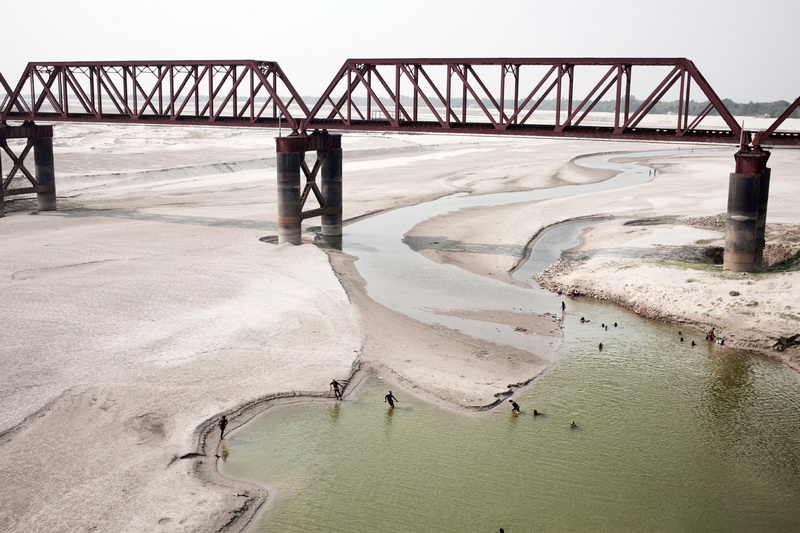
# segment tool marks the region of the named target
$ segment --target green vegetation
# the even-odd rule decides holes
[[[800,270],[800,261],[793,260],[770,266],[771,267],[759,267],[759,269],[751,273],[749,273],[757,278],[781,273],[792,272]]]
[[[723,99],[723,104],[732,114],[740,116],[762,116],[767,115],[776,119],[779,116],[789,107],[790,103],[782,100],[773,102],[750,102],[746,104],[737,103],[729,99]],[[800,109],[796,109],[790,116],[792,118],[800,118]],[[690,103],[690,110],[693,108]]]
[[[694,270],[698,271],[717,272],[723,273],[720,265],[716,265],[710,262],[702,262],[685,261],[661,259],[652,260],[653,263],[660,266],[671,267]]]
[[[800,321],[800,317],[799,317],[796,315],[790,313],[788,314],[780,314],[779,316],[782,318],[796,321]]]

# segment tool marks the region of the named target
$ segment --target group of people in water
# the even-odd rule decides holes
[[[333,379],[330,384],[330,388],[334,393],[334,395],[337,400],[342,400],[343,386],[335,379]],[[395,402],[399,402],[390,389],[390,391],[384,396],[384,402],[389,404],[389,408],[394,408]]]
[[[519,404],[512,399],[508,399],[509,403],[511,403],[512,411],[513,414],[520,414],[521,410]],[[539,410],[533,409],[533,416],[537,417],[540,416],[544,417],[547,414],[537,411]],[[574,429],[578,427],[576,423],[573,420],[569,426]]]
[[[330,388],[333,392],[336,400],[342,400],[344,387],[338,380],[334,379],[330,383]],[[713,327],[705,335],[705,340],[709,342],[716,342],[719,344],[724,344],[724,337],[717,338]],[[220,430],[220,441],[224,438],[225,431],[228,424],[227,418],[224,414],[218,422]],[[390,390],[384,397],[384,403],[388,403],[390,409],[394,409],[397,399]],[[512,399],[509,399],[512,409],[512,414],[519,414],[521,411],[519,404]],[[546,416],[545,414],[533,409],[533,416]],[[562,313],[566,313],[566,304],[562,300],[561,307]],[[680,330],[678,333],[680,342],[684,342],[683,334]],[[586,323],[591,321],[581,316],[580,323]],[[572,421],[569,426],[574,429],[578,427],[576,423]],[[607,331],[609,326],[604,323],[600,327]],[[603,344],[601,341],[598,346],[599,350],[603,351]],[[615,321],[612,326],[616,329],[619,325]],[[692,339],[691,346],[696,346],[696,342]]]
[[[341,401],[342,395],[341,384],[335,379],[329,384],[334,393],[336,399]],[[384,403],[388,403],[390,409],[394,409],[395,403],[400,401],[394,396],[391,390],[384,396]],[[517,414],[521,412],[519,404],[512,399],[508,399],[512,407],[512,413]],[[545,413],[540,412],[534,408],[533,413],[534,416],[546,416]],[[573,421],[570,426],[573,428],[578,428],[577,424]],[[222,429],[222,421],[220,421],[220,426]]]

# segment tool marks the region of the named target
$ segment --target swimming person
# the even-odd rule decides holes
[[[578,427],[576,423],[573,420],[570,425],[570,426],[572,429],[576,429]]]
[[[391,408],[394,408],[394,402],[398,400],[393,396],[392,391],[389,391],[387,395],[385,397],[385,403],[388,402]]]
[[[509,399],[509,401],[512,405],[512,413],[520,413],[520,407],[516,402],[511,399]]]

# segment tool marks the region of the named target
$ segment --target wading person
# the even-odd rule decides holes
[[[388,403],[391,408],[394,408],[394,402],[398,400],[393,396],[392,391],[389,391],[387,395],[385,397],[385,403]]]
[[[512,413],[520,413],[520,407],[516,402],[511,399],[509,399],[509,401],[512,405]]]
[[[219,421],[218,425],[220,429],[220,440],[222,440],[223,439],[225,430],[228,424],[228,420],[224,414]]]
[[[336,379],[333,379],[330,385],[334,392],[335,398],[340,400],[342,399],[342,395],[340,389],[340,385]]]

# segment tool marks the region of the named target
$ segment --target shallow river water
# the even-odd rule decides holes
[[[705,342],[700,336],[684,331],[682,343],[677,327],[644,320],[615,306],[583,299],[565,299],[564,342],[554,367],[517,397],[522,413],[512,416],[507,403],[487,412],[464,412],[435,405],[375,376],[342,402],[288,405],[272,408],[226,438],[227,461],[219,466],[223,474],[264,484],[272,490],[269,504],[253,530],[265,532],[471,532],[592,531],[800,531],[800,378],[769,360]],[[518,289],[425,260],[398,241],[410,222],[454,207],[428,204],[408,219],[397,220],[397,211],[348,226],[344,249],[360,257],[357,263],[374,299],[424,321],[449,325],[498,342],[523,337],[476,324],[453,323],[435,311],[451,308],[558,308],[562,298],[540,289]],[[540,266],[518,271],[519,279],[529,279],[531,270],[545,266],[576,238],[580,226],[564,226],[542,238],[531,256]],[[394,410],[387,409],[382,397],[391,388],[400,401]],[[629,172],[647,175],[646,167],[631,166]],[[547,416],[533,417],[533,408]]]

